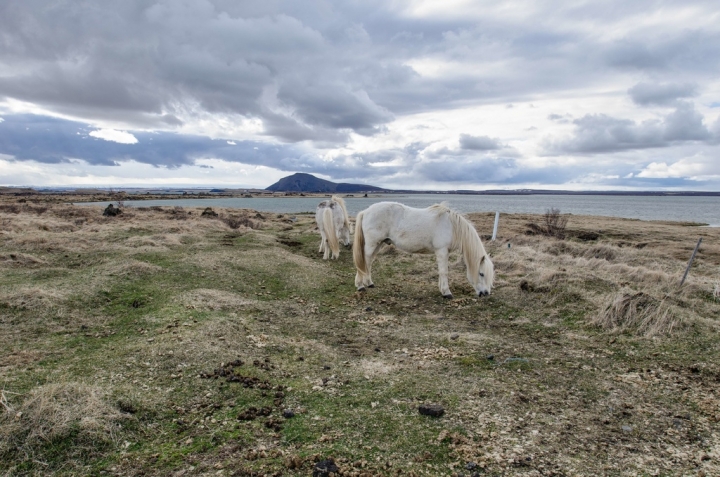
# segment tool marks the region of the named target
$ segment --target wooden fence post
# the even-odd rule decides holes
[[[499,212],[496,212],[495,218],[493,232],[491,241],[495,241],[496,239],[497,232],[499,220]]]
[[[680,286],[682,286],[687,276],[695,256],[697,252],[702,241],[702,236],[698,241],[689,261],[682,279],[680,283]]]

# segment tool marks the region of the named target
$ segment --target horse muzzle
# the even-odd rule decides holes
[[[488,291],[480,291],[479,293],[478,291],[478,296],[489,296],[490,292]]]

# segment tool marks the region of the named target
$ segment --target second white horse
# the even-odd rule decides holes
[[[340,251],[340,243],[346,246],[350,244],[350,226],[345,203],[341,197],[333,195],[330,200],[323,201],[318,206],[316,210],[316,222],[321,235],[321,240],[319,251],[323,253],[323,259],[328,260],[332,251],[332,259],[338,259]]]

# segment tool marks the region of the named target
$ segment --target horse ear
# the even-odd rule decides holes
[[[479,264],[483,264],[484,261],[486,257],[487,256],[483,255],[479,263]]]

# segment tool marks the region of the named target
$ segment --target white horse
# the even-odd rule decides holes
[[[438,265],[440,291],[445,298],[453,298],[447,282],[449,251],[459,250],[466,265],[468,280],[479,296],[489,295],[494,279],[494,267],[473,225],[461,215],[442,204],[423,209],[412,208],[396,202],[380,202],[373,205],[357,214],[353,250],[353,257],[357,271],[355,282],[358,291],[364,291],[366,287],[373,287],[371,272],[372,263],[383,243],[393,244],[401,250],[416,253],[435,253]]]
[[[332,259],[338,259],[340,251],[340,243],[346,246],[350,244],[350,226],[345,203],[341,197],[333,195],[330,200],[323,201],[318,206],[316,210],[316,222],[321,235],[321,240],[319,251],[323,253],[323,259],[328,259],[332,251]]]

